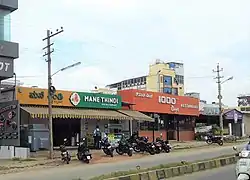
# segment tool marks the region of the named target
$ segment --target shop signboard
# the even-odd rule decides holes
[[[20,114],[19,116],[20,108],[18,101],[14,100],[16,101],[11,101],[0,103],[0,145],[7,146],[20,146]]]
[[[103,94],[99,93],[95,93],[77,92],[73,92],[70,96],[70,101],[73,106],[78,107],[92,108],[103,109],[121,109],[122,104],[121,97],[117,95]]]
[[[227,112],[223,115],[225,119],[230,120],[237,121],[244,119],[243,118],[243,114],[240,112],[234,109],[232,110],[231,110]],[[236,119],[237,117],[237,120]]]
[[[36,88],[22,87],[17,87],[16,90],[16,99],[20,101],[19,102],[20,104],[33,105],[48,105],[48,93],[47,89]],[[57,90],[55,94],[53,95],[52,100],[52,105],[55,106],[72,106],[71,102],[69,101],[70,95],[73,93],[70,91],[65,91]]]
[[[210,106],[206,104],[205,104],[202,109],[201,111],[200,109],[200,114],[207,116],[219,116],[219,107],[217,106]]]
[[[117,95],[106,94],[96,93],[78,92],[66,91],[56,90],[56,92],[53,96],[52,99],[52,106],[77,107],[88,108],[107,109],[121,109],[122,103],[121,97]],[[48,105],[48,93],[47,89],[36,88],[22,87],[17,87],[16,90],[16,98],[19,102],[20,104],[25,105]]]
[[[184,115],[199,116],[199,99],[191,97],[185,96],[179,96],[163,93],[146,91],[142,90],[131,89],[129,90],[122,90],[117,93],[121,95],[122,100],[135,105],[131,106],[132,110],[138,110],[136,111],[155,113],[175,114]],[[150,98],[142,98],[142,96],[138,96],[138,94],[150,94]]]

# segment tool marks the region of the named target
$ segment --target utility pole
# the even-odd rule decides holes
[[[223,139],[223,120],[222,113],[223,115],[222,108],[222,102],[221,87],[221,83],[222,85],[221,79],[225,77],[223,76],[222,75],[221,77],[220,72],[223,71],[223,68],[220,68],[220,66],[218,62],[216,70],[213,70],[214,73],[217,73],[217,76],[213,79],[217,79],[217,82],[216,82],[218,85],[218,97],[217,97],[219,101],[219,114],[220,128],[221,132],[220,130],[220,134],[222,137]]]
[[[42,56],[47,56],[47,60],[45,60],[48,64],[48,115],[49,127],[50,145],[50,159],[53,159],[53,135],[52,112],[52,99],[53,95],[55,92],[55,87],[53,86],[52,85],[51,65],[51,55],[54,51],[54,49],[51,50],[51,46],[55,43],[52,43],[50,42],[52,37],[57,35],[63,32],[63,28],[62,26],[60,30],[57,29],[55,33],[54,33],[49,30],[47,30],[47,37],[43,39],[43,41],[47,40],[47,46],[42,49],[45,50],[46,48],[47,52]]]

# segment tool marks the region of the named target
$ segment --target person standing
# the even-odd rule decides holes
[[[101,132],[98,125],[97,125],[95,129],[93,134],[94,138],[94,145],[96,149],[100,149],[101,134]]]

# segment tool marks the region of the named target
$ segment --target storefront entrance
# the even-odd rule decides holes
[[[54,119],[53,120],[53,140],[54,146],[59,146],[63,144],[64,137],[65,139],[66,137],[68,141],[67,144],[69,146],[75,146],[79,139],[80,135],[81,119],[66,119],[56,118]]]

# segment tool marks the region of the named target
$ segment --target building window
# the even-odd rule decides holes
[[[178,95],[178,88],[172,88],[172,91],[173,95]]]
[[[163,80],[164,82],[163,81],[165,87],[165,85],[168,86],[172,86],[172,77],[170,76],[164,76]]]
[[[175,80],[176,82],[174,83],[178,84],[182,84],[183,86],[184,82],[184,76],[178,75],[175,76]]]
[[[164,88],[163,90],[163,93],[170,94],[172,94],[172,88],[166,87],[168,88]]]
[[[11,12],[7,10],[2,10],[1,8],[0,13],[0,40],[9,41],[11,40],[10,36],[11,32],[11,25],[10,20],[11,22],[10,14]]]

